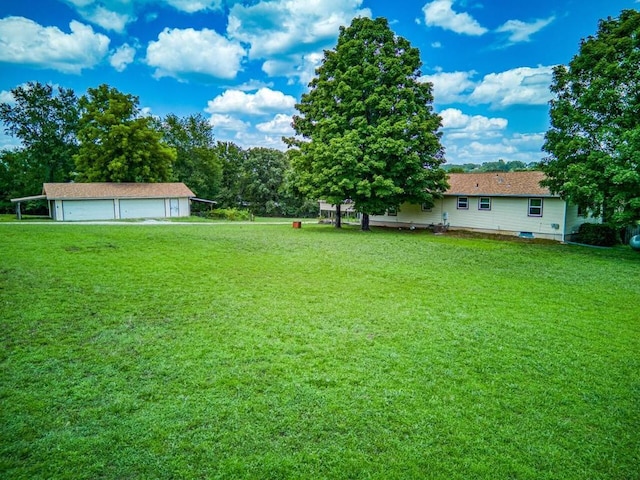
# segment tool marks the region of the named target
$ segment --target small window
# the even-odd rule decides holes
[[[427,204],[423,203],[421,206],[421,211],[426,212],[430,212],[432,211],[432,207]]]
[[[528,216],[540,217],[542,216],[543,200],[542,198],[530,198],[528,202]]]
[[[458,197],[457,200],[457,209],[468,209],[468,198],[466,197]]]
[[[480,197],[478,203],[478,209],[481,210],[491,210],[491,198],[487,197]]]
[[[583,217],[585,218],[589,216],[589,211],[583,207],[582,206],[578,206],[577,213],[578,216]]]
[[[397,208],[393,207],[387,210],[387,215],[390,216],[397,216]]]

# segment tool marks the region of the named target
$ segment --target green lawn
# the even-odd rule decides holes
[[[331,227],[304,223],[302,229],[267,224],[127,225],[34,225],[0,224],[0,423],[0,477],[14,479],[276,479],[368,478],[381,479],[640,479],[640,255],[625,247],[609,249],[434,235],[425,232],[336,230]]]

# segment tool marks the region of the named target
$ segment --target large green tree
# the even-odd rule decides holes
[[[560,65],[555,68],[551,89],[555,96],[550,103],[551,126],[547,133],[543,149],[551,155],[540,164],[547,177],[545,183],[554,192],[597,215],[603,214],[604,220],[623,225],[640,218],[640,12],[625,9],[618,18],[601,20],[596,35],[583,40],[578,53],[567,66]]]
[[[96,88],[89,88],[88,93],[79,100],[81,111],[78,134],[80,147],[75,159],[77,170],[77,180],[87,182],[156,182],[169,181],[172,177],[172,165],[176,157],[176,151],[162,140],[162,132],[155,128],[155,121],[150,117],[141,115],[138,98],[132,95],[123,93],[112,87],[102,85]]]
[[[29,167],[29,155],[27,150],[23,149],[16,149],[12,150],[0,150],[0,212],[4,212],[9,213],[14,211],[15,207],[10,201],[11,198],[24,197],[35,194],[40,193],[42,186],[42,178],[37,176],[34,180],[33,173],[38,171]]]
[[[299,137],[289,142],[301,151],[293,159],[303,189],[310,195],[337,203],[350,198],[357,210],[363,214],[362,229],[369,230],[369,213],[378,213],[406,202],[431,204],[446,188],[446,174],[440,167],[444,160],[439,131],[441,119],[432,109],[432,84],[420,81],[420,52],[405,39],[394,34],[386,19],[355,18],[348,28],[341,27],[336,49],[325,51],[322,63],[297,107],[299,114],[294,117],[293,126]]]
[[[182,118],[170,113],[161,124],[166,143],[175,149],[177,155],[173,167],[173,174],[176,181],[184,182],[199,197],[209,199],[215,198],[220,189],[222,173],[222,164],[216,152],[213,127],[207,119],[200,114],[192,115]]]
[[[243,198],[244,202],[249,205],[254,213],[261,215],[273,215],[281,213],[280,206],[286,172],[289,166],[287,155],[283,152],[275,149],[260,147],[248,149],[240,174],[242,186]]]
[[[222,163],[222,177],[220,189],[216,199],[220,207],[233,208],[242,207],[244,195],[243,189],[244,185],[242,181],[242,171],[246,160],[247,152],[237,145],[232,142],[218,142],[215,148],[218,157]]]
[[[24,184],[25,190],[19,194],[29,195],[41,190],[43,182],[63,182],[69,179],[74,169],[73,156],[77,152],[78,100],[73,90],[34,82],[30,82],[11,90],[14,102],[0,104],[0,120],[4,123],[6,133],[19,138],[26,153],[20,156],[24,168],[29,171],[21,172],[22,179],[31,179]]]

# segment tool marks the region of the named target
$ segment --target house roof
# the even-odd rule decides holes
[[[43,192],[48,200],[59,199],[92,199],[115,198],[155,198],[178,197],[195,197],[194,193],[183,183],[45,183],[43,186]]]
[[[548,188],[540,186],[540,181],[545,178],[545,173],[538,171],[524,171],[522,172],[474,173],[455,173],[449,174],[449,182],[450,186],[444,195],[459,195],[478,196],[482,195],[491,196],[522,196],[551,197],[557,195],[552,195]]]

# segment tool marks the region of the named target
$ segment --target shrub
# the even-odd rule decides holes
[[[609,224],[584,223],[579,227],[578,234],[578,241],[585,244],[600,246],[612,246],[619,243],[619,239],[616,228]]]
[[[222,208],[220,209],[215,209],[210,211],[208,215],[210,218],[221,219],[232,221],[242,221],[250,219],[250,212],[246,210],[241,210],[234,208],[228,208],[226,209]]]

